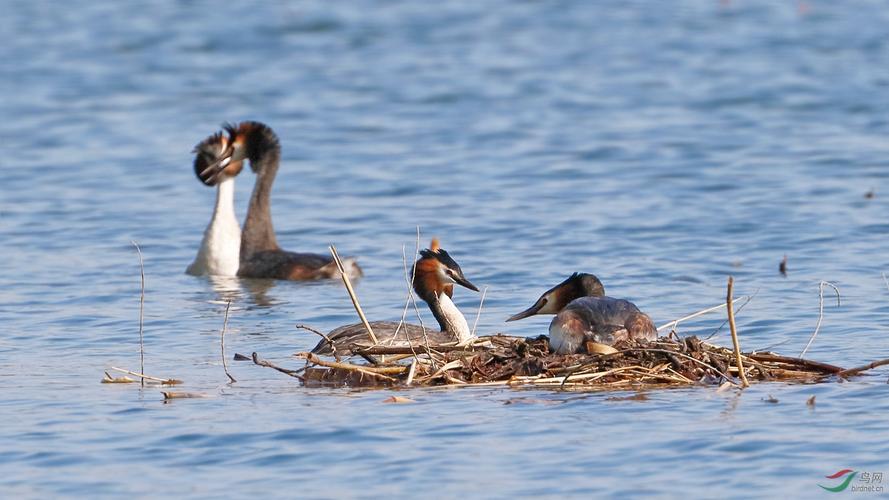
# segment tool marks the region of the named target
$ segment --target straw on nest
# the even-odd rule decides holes
[[[460,385],[489,386],[493,385],[516,386],[526,385],[571,388],[575,387],[621,389],[660,386],[684,386],[705,383],[717,384],[726,381],[733,382],[738,375],[732,350],[706,343],[691,336],[676,342],[665,338],[650,342],[629,342],[617,345],[611,354],[550,354],[547,337],[525,338],[498,335],[479,338],[466,346],[442,346],[427,351],[424,346],[402,347],[353,347],[357,353],[375,362],[367,365],[327,361],[309,353],[296,354],[309,362],[303,374],[304,384],[312,386],[347,386],[356,387],[413,385],[417,386]],[[773,380],[811,382],[843,372],[843,368],[823,363],[766,352],[742,354],[744,368],[748,378],[757,381]],[[409,366],[398,362],[407,357],[413,361]],[[376,358],[381,355],[389,356],[388,363]]]

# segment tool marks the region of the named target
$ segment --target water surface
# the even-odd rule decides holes
[[[194,2],[97,4],[10,1],[0,22],[6,41],[0,48],[5,176],[0,189],[0,418],[0,484],[9,496],[374,496],[425,493],[431,496],[809,496],[839,468],[889,473],[886,368],[847,383],[815,385],[761,384],[739,393],[700,388],[649,392],[646,400],[614,400],[630,394],[582,394],[529,390],[409,390],[415,405],[382,404],[391,391],[303,390],[292,378],[246,363],[230,363],[238,384],[226,385],[217,349],[225,302],[232,300],[228,351],[260,354],[283,364],[318,339],[293,327],[300,322],[325,330],[356,319],[342,287],[328,283],[241,282],[185,276],[211,211],[214,193],[194,180],[189,150],[224,121],[262,120],[279,132],[284,150],[272,204],[279,241],[287,249],[322,252],[333,241],[343,254],[358,255],[367,275],[356,288],[371,319],[399,319],[405,294],[401,252],[413,253],[417,225],[424,241],[437,234],[471,280],[489,289],[478,327],[480,333],[543,334],[546,318],[502,323],[572,271],[595,272],[613,295],[633,299],[660,324],[724,300],[726,276],[735,275],[737,294],[758,294],[738,317],[743,346],[799,354],[818,320],[818,282],[828,279],[842,290],[842,306],[826,301],[823,326],[809,356],[848,367],[889,356],[889,292],[881,276],[886,263],[889,51],[885,36],[889,13],[881,2],[449,2],[445,5],[391,1],[225,4]],[[146,372],[186,380],[182,389],[209,396],[163,404],[159,389],[99,384],[104,368],[138,366],[139,263],[130,240],[142,244],[147,279],[145,320]],[[719,315],[682,325],[679,333],[709,335],[722,323]],[[479,295],[460,289],[455,298],[473,323]],[[237,180],[238,211],[242,218],[253,177],[248,171]],[[790,273],[776,272],[785,253]],[[723,330],[712,341],[729,342]]]

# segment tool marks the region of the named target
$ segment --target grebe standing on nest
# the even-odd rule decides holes
[[[234,211],[234,178],[242,171],[243,161],[231,162],[211,179],[204,178],[200,175],[208,166],[215,162],[218,157],[228,146],[228,139],[223,133],[216,133],[195,146],[194,170],[199,179],[207,186],[217,186],[217,193],[215,207],[210,221],[204,233],[199,251],[193,262],[188,267],[185,273],[198,276],[203,275],[236,276],[239,266],[239,249],[241,237],[240,226]]]
[[[453,285],[457,284],[474,291],[478,291],[477,287],[466,279],[460,267],[445,250],[440,249],[438,239],[433,239],[429,248],[420,252],[420,256],[415,265],[413,288],[419,297],[425,301],[439,324],[440,331],[429,330],[417,325],[383,321],[369,322],[379,343],[386,345],[408,345],[423,346],[428,339],[429,345],[438,345],[449,342],[462,342],[472,337],[467,321],[452,300]],[[322,340],[313,348],[312,353],[328,355],[333,354],[331,342],[335,345],[337,354],[351,355],[350,346],[355,343],[369,344],[373,343],[364,325],[359,323],[340,327],[332,331]]]
[[[575,273],[564,281],[546,292],[529,308],[505,320],[514,321],[538,314],[556,314],[549,327],[550,346],[553,351],[560,354],[576,353],[584,350],[587,341],[610,345],[626,339],[644,339],[653,340],[657,338],[657,331],[649,316],[641,312],[635,304],[626,300],[606,297],[603,285],[596,276],[584,273]]]
[[[238,276],[248,278],[267,278],[289,280],[310,280],[340,277],[340,272],[330,256],[310,253],[296,253],[283,250],[278,246],[271,218],[270,203],[271,190],[280,162],[280,143],[274,131],[266,125],[255,121],[246,121],[236,125],[228,125],[224,127],[228,135],[227,148],[199,174],[202,179],[213,179],[233,163],[249,159],[251,168],[257,176],[241,237]],[[346,271],[353,278],[361,277],[362,271],[353,259],[348,258],[342,260]]]

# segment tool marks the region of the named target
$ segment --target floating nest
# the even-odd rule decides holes
[[[391,347],[353,345],[351,349],[365,360],[359,363],[327,359],[310,353],[297,353],[297,357],[306,360],[306,366],[296,370],[280,368],[254,354],[252,361],[299,378],[308,387],[339,387],[522,386],[580,389],[610,389],[617,390],[707,385],[740,384],[734,351],[707,343],[693,336],[677,340],[662,338],[655,341],[630,341],[602,349],[599,353],[562,355],[549,353],[548,337],[526,338],[497,335],[477,338],[465,345]],[[741,355],[743,369],[749,382],[776,381],[810,383],[854,375],[889,362],[885,360],[848,370],[838,366],[800,358],[789,357],[770,352],[748,352]]]

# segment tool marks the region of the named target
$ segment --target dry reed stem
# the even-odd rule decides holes
[[[733,276],[728,276],[726,305],[729,323],[734,350],[734,354],[741,382],[741,389],[745,388],[749,386],[743,366],[739,341],[734,318],[734,311],[732,298],[733,286]]]
[[[819,284],[819,315],[814,332],[803,349],[798,357],[802,358],[805,354],[819,332],[823,317],[823,291],[825,284],[833,288],[837,296],[837,306],[840,306],[840,293],[837,287],[832,283],[825,281],[821,281]]]
[[[412,384],[414,377],[416,373],[416,369],[418,364],[418,360],[414,359],[411,363],[408,374],[405,384],[406,386],[410,386]]]
[[[140,301],[139,324],[140,361],[140,372],[144,373],[144,345],[143,336],[144,314],[145,282],[143,256],[140,248],[138,244],[135,240],[131,240],[132,245],[135,247],[139,257],[141,285],[140,290]],[[144,378],[139,381],[144,388]]]
[[[351,281],[345,270],[336,250],[335,246],[331,243],[329,249],[340,272],[343,281],[352,301],[354,307],[360,319],[364,325],[370,337],[374,344],[379,344],[378,340],[362,310],[352,286]]]
[[[406,245],[402,245],[403,267],[408,296],[407,296],[400,321],[396,328],[395,333],[392,338],[392,342],[396,340],[400,331],[406,324],[406,318],[407,312],[413,300],[413,294],[412,283],[415,276],[417,255],[419,252],[419,226],[417,226],[417,237],[413,265],[410,275],[407,270]],[[413,345],[410,342],[410,337],[406,333],[405,337],[410,345],[411,353],[417,362],[419,359]],[[424,340],[426,337],[425,327],[421,322],[421,327],[423,332]],[[426,342],[428,351],[428,338]]]
[[[752,295],[746,296],[746,300],[735,309],[734,314],[736,315],[748,304],[754,299],[759,292],[759,287]],[[701,340],[705,341],[709,340],[719,333],[724,326],[728,323],[728,319],[726,319],[709,335]]]
[[[132,371],[112,366],[110,369],[120,372],[135,376],[145,380],[150,380],[158,382],[164,385],[175,385],[184,383],[180,380],[174,379],[166,379],[155,377]]]
[[[699,311],[675,320],[669,322],[657,327],[657,331],[659,332],[675,326],[680,323],[723,308],[726,304],[720,304]],[[735,302],[746,299],[750,299],[749,295],[736,298],[732,301],[732,305]]]
[[[227,366],[227,362],[225,352],[225,336],[229,314],[229,310],[231,305],[231,299],[227,303],[224,316],[224,322],[223,327],[221,333],[221,354],[224,371],[232,384],[238,381],[229,373]]]
[[[432,359],[432,354],[426,328],[421,315],[419,307],[413,293],[413,282],[416,276],[417,263],[420,250],[420,227],[416,225],[416,231],[415,252],[413,258],[412,270],[409,278],[407,270],[406,248],[403,244],[403,264],[408,295],[400,324],[396,329],[396,337],[398,331],[405,321],[407,309],[412,303],[422,332],[426,354]],[[412,350],[413,353],[413,346],[411,346]],[[414,352],[415,359],[417,358]]]
[[[482,289],[482,293],[480,298],[480,302],[476,317],[471,332],[471,337],[476,337],[476,331],[482,310],[488,287],[486,286]]]

